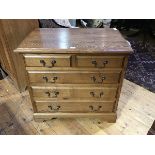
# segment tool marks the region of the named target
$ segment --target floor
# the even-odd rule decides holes
[[[142,134],[146,135],[148,131],[152,125],[155,118],[155,94],[129,81],[124,79],[122,91],[119,103],[118,112],[118,118],[116,123],[107,123],[99,119],[87,119],[89,118],[81,119],[83,118],[75,119],[55,119],[50,121],[42,122],[34,122],[32,115],[32,108],[29,96],[27,91],[20,94],[13,85],[8,77],[0,81],[0,133],[1,135],[5,134],[10,135],[29,135],[48,134],[57,135],[61,134],[68,135],[108,135],[117,135]]]

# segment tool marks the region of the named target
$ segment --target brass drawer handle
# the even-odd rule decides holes
[[[100,79],[100,81],[97,81],[97,78],[95,76],[91,76],[91,80],[95,83],[103,83],[103,81],[107,78],[105,76],[99,77]]]
[[[96,81],[96,77],[95,76],[91,76],[91,81],[92,79],[95,84]]]
[[[48,82],[48,78],[45,76],[43,76],[43,80],[47,81],[45,82],[47,83]]]
[[[51,60],[52,67],[54,67],[55,63],[56,65],[56,60]]]
[[[58,78],[59,77],[55,76],[51,78],[53,80],[49,81],[48,77],[44,76],[43,77],[43,81],[44,79],[46,83],[56,83],[56,81]]]
[[[97,63],[96,60],[92,60],[92,64],[96,67],[97,67]]]
[[[95,107],[91,105],[89,107],[92,112],[96,112],[101,111],[99,110],[103,107],[101,106],[97,106],[97,108],[93,108]]]
[[[60,111],[58,110],[62,107],[60,106],[55,106],[57,107],[52,106],[48,106],[49,109],[53,111]]]
[[[40,62],[43,66],[44,68],[46,66],[46,62],[44,60],[40,60]]]
[[[50,92],[46,92],[44,93],[48,95],[49,98],[50,96]]]
[[[101,93],[97,96],[94,92],[90,92],[90,95],[93,97],[97,98],[101,98],[104,94],[103,92],[99,92]]]
[[[92,65],[93,63],[94,67],[99,67],[104,68],[107,63],[108,65],[108,61],[106,60],[102,62],[103,66],[98,66],[98,64],[96,60],[92,60]]]
[[[54,91],[52,92],[45,92],[45,94],[49,95],[47,96],[53,98],[57,98],[59,94],[59,92],[58,91]]]
[[[56,60],[51,60],[51,62],[52,66],[47,66],[45,60],[40,60],[40,62],[43,66],[44,67],[48,67],[49,68],[54,67],[55,63],[56,65]]]
[[[104,61],[103,62],[103,66],[104,68],[107,63],[108,65],[108,61],[106,60]]]

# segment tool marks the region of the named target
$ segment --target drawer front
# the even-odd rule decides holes
[[[78,68],[79,67],[86,67],[101,68],[122,68],[123,62],[123,58],[125,57],[121,56],[77,56],[76,59]]]
[[[120,73],[106,72],[96,72],[78,71],[79,72],[75,71],[28,71],[29,79],[31,83],[50,83],[67,84],[96,84],[113,83],[118,83],[120,75]]]
[[[56,86],[50,87],[44,87],[32,86],[33,94],[34,97],[45,98],[63,99],[79,98],[82,99],[88,98],[91,99],[102,99],[111,100],[115,100],[116,94],[116,92],[117,88],[113,87],[81,87],[77,86],[63,87]]]
[[[26,54],[28,55],[24,55],[25,59],[26,66],[29,67],[46,67],[50,68],[55,67],[70,67],[71,65],[71,55],[54,55],[50,54],[46,55],[41,54],[43,55],[38,55]]]
[[[49,112],[112,112],[114,104],[114,102],[102,102],[104,101],[100,102],[94,101],[95,102],[89,101],[90,102],[86,101],[87,102],[81,101],[75,101],[69,102],[71,101],[66,102],[62,101],[56,101],[58,102],[54,101],[50,102],[43,101],[45,102],[39,101],[34,102],[36,103],[37,111],[40,112],[46,112],[44,113]]]

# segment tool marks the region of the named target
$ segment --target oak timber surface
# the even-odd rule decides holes
[[[26,69],[33,67],[39,67],[44,73],[39,75],[40,80],[35,78],[37,77],[36,73],[32,75],[28,74],[27,80],[29,84],[29,90],[32,103],[34,111],[34,115],[35,119],[41,119],[45,120],[46,118],[50,119],[58,115],[63,118],[67,116],[67,118],[76,114],[70,114],[64,113],[60,115],[59,110],[60,109],[65,113],[65,109],[71,111],[71,107],[75,110],[76,108],[73,104],[69,109],[63,105],[54,105],[54,103],[46,105],[46,109],[42,109],[47,111],[47,109],[52,110],[52,112],[48,114],[36,114],[38,113],[36,105],[34,101],[34,97],[37,98],[51,99],[55,98],[63,100],[75,99],[74,104],[77,99],[86,100],[84,99],[98,100],[102,99],[106,101],[115,100],[115,105],[109,106],[110,110],[106,110],[107,106],[98,104],[98,102],[94,102],[95,106],[93,105],[86,106],[82,105],[85,110],[84,111],[88,110],[87,113],[88,114],[76,113],[79,117],[84,116],[89,116],[88,113],[92,112],[91,116],[96,116],[98,112],[101,113],[101,108],[105,108],[105,110],[111,113],[106,112],[102,115],[107,121],[111,122],[115,122],[116,118],[116,109],[117,105],[124,72],[127,60],[129,53],[133,51],[130,46],[126,40],[122,37],[118,30],[110,29],[36,29],[30,34],[26,38],[19,46],[14,52],[21,52],[25,58],[25,65]],[[55,67],[59,69],[59,73],[46,74],[44,70],[46,68],[55,68]],[[66,67],[66,69],[74,67],[80,70],[77,72],[70,70],[66,75],[61,69],[60,71],[59,67]],[[102,69],[98,72],[85,72],[81,71],[82,68],[85,68],[85,71],[90,67],[93,71],[96,67]],[[118,87],[103,87],[104,82],[106,84],[118,84]],[[101,71],[105,69],[109,69],[107,73]],[[78,86],[77,88],[76,84],[83,84],[83,87]],[[118,74],[118,69],[122,70]],[[95,84],[92,88],[91,84]],[[101,86],[94,86],[99,84]],[[70,85],[69,87],[64,85]],[[47,87],[48,83],[50,85]],[[61,79],[61,81],[57,80]],[[87,84],[91,85],[87,86]],[[64,109],[59,108],[61,107]]]
[[[25,91],[26,84],[24,62],[23,64],[22,58],[18,53],[14,53],[13,51],[26,36],[37,27],[39,27],[39,25],[38,20],[28,19],[0,19],[0,62],[3,69],[4,69],[14,82],[14,83],[20,91]]]
[[[150,92],[139,86],[124,79],[122,91],[119,102],[117,111],[118,117],[116,123],[109,123],[105,122],[101,119],[88,118],[66,119],[68,118],[62,119],[55,119],[51,121],[41,122],[35,122],[33,119],[33,114],[32,107],[29,96],[27,91],[20,93],[10,81],[7,77],[6,79],[0,81],[0,134],[32,134],[34,135],[39,134],[66,134],[64,135],[70,134],[81,135],[83,134],[88,135],[92,134],[94,135],[101,134],[99,135],[116,134],[118,135],[123,134],[144,134],[146,135],[152,124],[155,118],[155,94]]]
[[[120,31],[108,28],[101,29],[97,28],[90,28],[84,29],[76,28],[78,29],[56,28],[40,28],[42,29],[37,28],[24,39],[24,40],[18,47],[15,51],[15,52],[36,53],[34,52],[47,53],[65,53],[69,51],[71,53],[105,53],[103,52],[110,53],[128,53],[132,52],[132,50],[128,43],[122,36],[119,32]]]

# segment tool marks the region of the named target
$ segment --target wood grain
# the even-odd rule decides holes
[[[37,121],[50,120],[54,118],[70,118],[68,117],[75,118],[81,118],[83,117],[92,118],[96,117],[95,118],[99,117],[109,122],[110,123],[114,123],[116,120],[116,113],[34,113],[33,115],[35,120]]]
[[[100,87],[94,86],[90,86],[90,85],[86,87],[87,86],[80,86],[80,87],[76,85],[71,85],[67,87],[68,86],[62,86],[56,85],[58,86],[52,85],[54,86],[43,86],[45,87],[39,86],[33,86],[31,87],[33,92],[33,96],[35,97],[44,98],[55,98],[67,100],[68,99],[74,98],[79,99],[80,97],[81,101],[83,99],[91,98],[89,99],[97,99],[114,100],[116,96],[116,92],[117,88],[112,86],[108,87],[104,86],[105,87],[99,86]]]
[[[29,67],[38,67],[36,66],[43,67],[51,68],[56,67],[70,67],[71,65],[71,55],[54,55],[50,54],[46,55],[34,55],[30,54],[32,55],[24,55],[25,61],[26,66]],[[52,64],[53,61],[54,61],[56,62]],[[43,63],[40,62],[43,61]]]
[[[29,77],[30,83],[44,83],[51,84],[55,83],[62,84],[103,84],[110,83],[108,84],[118,83],[119,81],[120,76],[120,72],[114,71],[108,71],[106,72],[101,70],[97,72],[98,71],[80,71],[82,70],[76,71],[67,71],[67,68],[66,70],[56,71],[28,71],[28,75]]]
[[[105,53],[103,52],[110,53],[130,53],[133,51],[128,43],[117,30],[112,29],[108,28],[102,29],[93,28],[81,29],[80,28],[76,29],[59,28],[55,29],[51,28],[43,28],[41,29],[37,29],[27,36],[21,44],[14,50],[15,52],[30,53],[69,53],[67,52],[74,53]]]
[[[52,101],[46,100],[39,100],[35,101],[37,107],[37,111],[43,113],[50,112],[48,113],[55,112],[65,112],[69,113],[86,112],[84,113],[91,112],[95,113],[102,112],[112,112],[113,106],[114,106],[114,102],[108,101],[99,101],[93,100],[95,101],[89,100],[84,101],[76,100],[70,100],[66,101],[62,100],[50,100]]]
[[[99,68],[122,68],[123,58],[123,56],[78,56],[76,57],[77,67],[89,67],[94,68],[92,67]]]
[[[1,19],[0,22],[0,48],[1,62],[2,68],[6,71],[13,81],[16,86],[20,91],[24,91],[26,87],[25,72],[24,61],[22,60],[22,56],[17,53],[14,53],[13,51],[28,34],[34,29],[39,26],[37,20],[32,20],[10,19]]]

